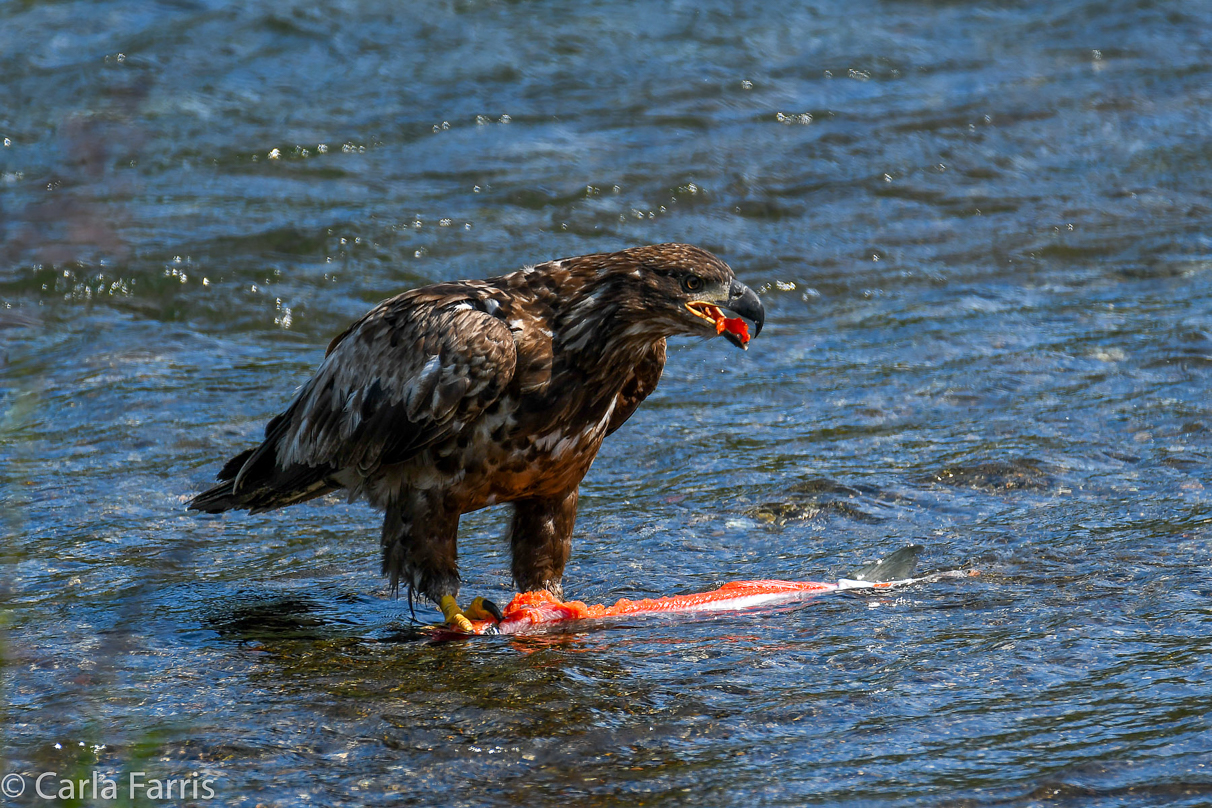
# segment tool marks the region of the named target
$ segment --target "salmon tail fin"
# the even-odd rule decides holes
[[[854,580],[863,581],[874,583],[907,579],[911,577],[917,562],[918,554],[925,548],[921,545],[910,545],[900,549],[883,559],[864,566],[854,571],[849,577]]]

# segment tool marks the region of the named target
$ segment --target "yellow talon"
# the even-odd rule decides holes
[[[502,617],[500,610],[493,602],[481,597],[477,596],[471,603],[464,613],[468,618],[476,620],[493,620],[500,621]]]
[[[475,633],[472,624],[459,607],[454,597],[447,594],[440,599],[439,606],[443,614],[447,626],[469,634]]]

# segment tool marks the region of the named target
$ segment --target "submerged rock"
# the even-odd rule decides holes
[[[851,501],[865,494],[879,495],[876,489],[851,487],[826,478],[816,478],[792,484],[787,490],[789,496],[783,499],[765,502],[746,510],[745,514],[761,522],[782,526],[791,521],[803,521],[837,516],[865,523],[880,522],[880,518],[865,511]]]
[[[1025,459],[950,466],[926,477],[924,481],[956,487],[969,488],[991,492],[1022,490],[1040,491],[1052,488],[1052,479],[1037,460]]]

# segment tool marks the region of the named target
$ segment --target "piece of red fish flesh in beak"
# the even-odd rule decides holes
[[[736,314],[753,322],[754,330],[752,337],[758,337],[764,325],[764,307],[760,299],[748,286],[734,279],[730,284],[729,299],[724,307]],[[751,338],[746,323],[740,318],[723,318],[716,322],[717,332],[721,334],[736,346],[745,349]]]

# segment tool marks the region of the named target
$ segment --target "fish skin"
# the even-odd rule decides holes
[[[624,598],[609,606],[601,604],[588,605],[580,601],[560,601],[545,590],[517,594],[504,610],[504,619],[499,622],[488,620],[471,621],[476,634],[504,634],[511,635],[538,634],[559,629],[571,622],[663,614],[698,614],[737,611],[763,606],[770,606],[802,601],[826,593],[860,589],[887,590],[949,578],[958,578],[979,575],[978,570],[954,570],[916,578],[876,582],[842,579],[835,583],[805,581],[757,580],[731,582],[711,591],[633,601]],[[467,635],[438,628],[434,635],[443,640]]]

